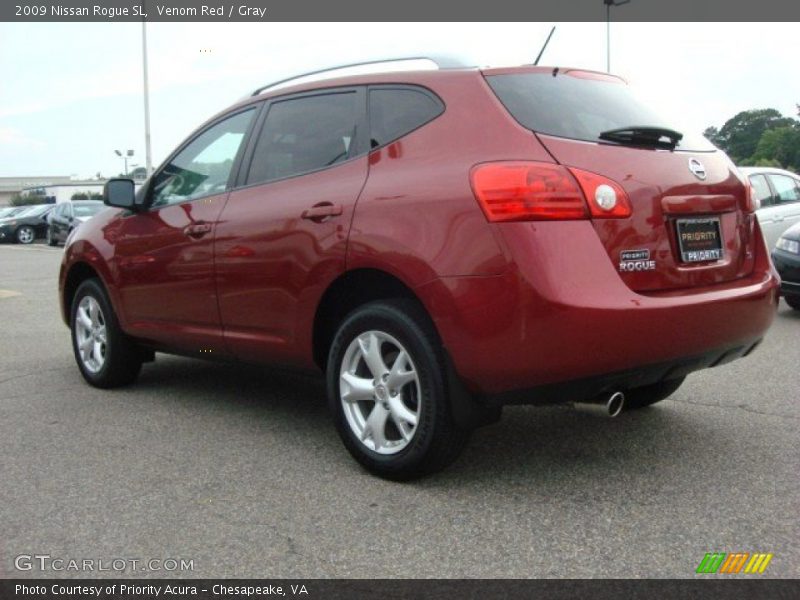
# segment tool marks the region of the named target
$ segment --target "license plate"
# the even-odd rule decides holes
[[[677,233],[682,261],[690,263],[719,260],[723,257],[720,223],[719,218],[700,218],[696,219],[677,219]]]

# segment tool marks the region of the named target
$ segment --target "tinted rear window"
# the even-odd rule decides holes
[[[357,110],[357,95],[353,92],[343,92],[284,100],[274,103],[269,109],[266,120],[257,142],[247,180],[248,184],[260,183],[302,174],[329,167],[346,160],[351,156],[351,147],[355,134]]]
[[[394,141],[433,119],[443,112],[442,104],[424,92],[405,88],[379,88],[370,90],[369,97],[369,107],[371,147],[374,148]]]
[[[487,81],[498,97],[515,119],[527,128],[540,133],[561,137],[587,141],[598,141],[601,131],[633,126],[654,126],[675,129],[683,134],[683,139],[678,143],[677,149],[697,151],[711,151],[715,149],[708,140],[675,123],[669,122],[636,97],[627,85],[618,80],[610,78],[601,79],[565,74],[553,75],[547,72],[487,76]]]

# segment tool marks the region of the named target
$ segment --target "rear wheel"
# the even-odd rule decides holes
[[[352,456],[372,473],[394,480],[406,480],[442,469],[456,459],[469,438],[469,431],[456,427],[451,416],[444,377],[444,364],[440,342],[427,316],[414,302],[403,300],[373,302],[357,309],[347,317],[338,330],[330,350],[327,366],[327,380],[329,400],[339,434]]]
[[[35,233],[34,228],[26,225],[18,228],[16,232],[16,241],[21,244],[30,244],[34,242],[35,238]]]
[[[625,410],[633,410],[647,407],[665,399],[671,395],[681,386],[686,377],[680,377],[680,378],[663,381],[653,384],[632,389],[625,392]]]
[[[785,296],[785,301],[792,309],[800,311],[800,296],[793,295],[789,296]]]
[[[87,382],[96,387],[103,388],[112,388],[128,384],[134,381],[140,372],[144,356],[139,347],[120,328],[104,288],[96,278],[84,281],[78,288],[72,301],[71,326],[74,355],[80,371]]]

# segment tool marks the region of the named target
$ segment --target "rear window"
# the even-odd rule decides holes
[[[615,78],[599,76],[583,76],[576,74],[554,74],[548,73],[523,73],[487,76],[488,83],[509,112],[524,127],[543,134],[586,141],[598,141],[601,132],[630,126],[650,126],[671,128],[684,134],[677,146],[678,150],[713,151],[715,147],[701,135],[689,131],[677,124],[669,122],[636,97],[627,85]]]

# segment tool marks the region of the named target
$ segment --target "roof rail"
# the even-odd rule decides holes
[[[446,69],[467,68],[475,66],[455,57],[444,55],[439,55],[435,56],[419,56],[399,57],[384,59],[366,61],[330,67],[300,74],[274,82],[258,88],[250,96],[256,96],[267,90],[298,79],[356,67],[389,63],[413,61],[426,60],[434,63],[438,69]]]

